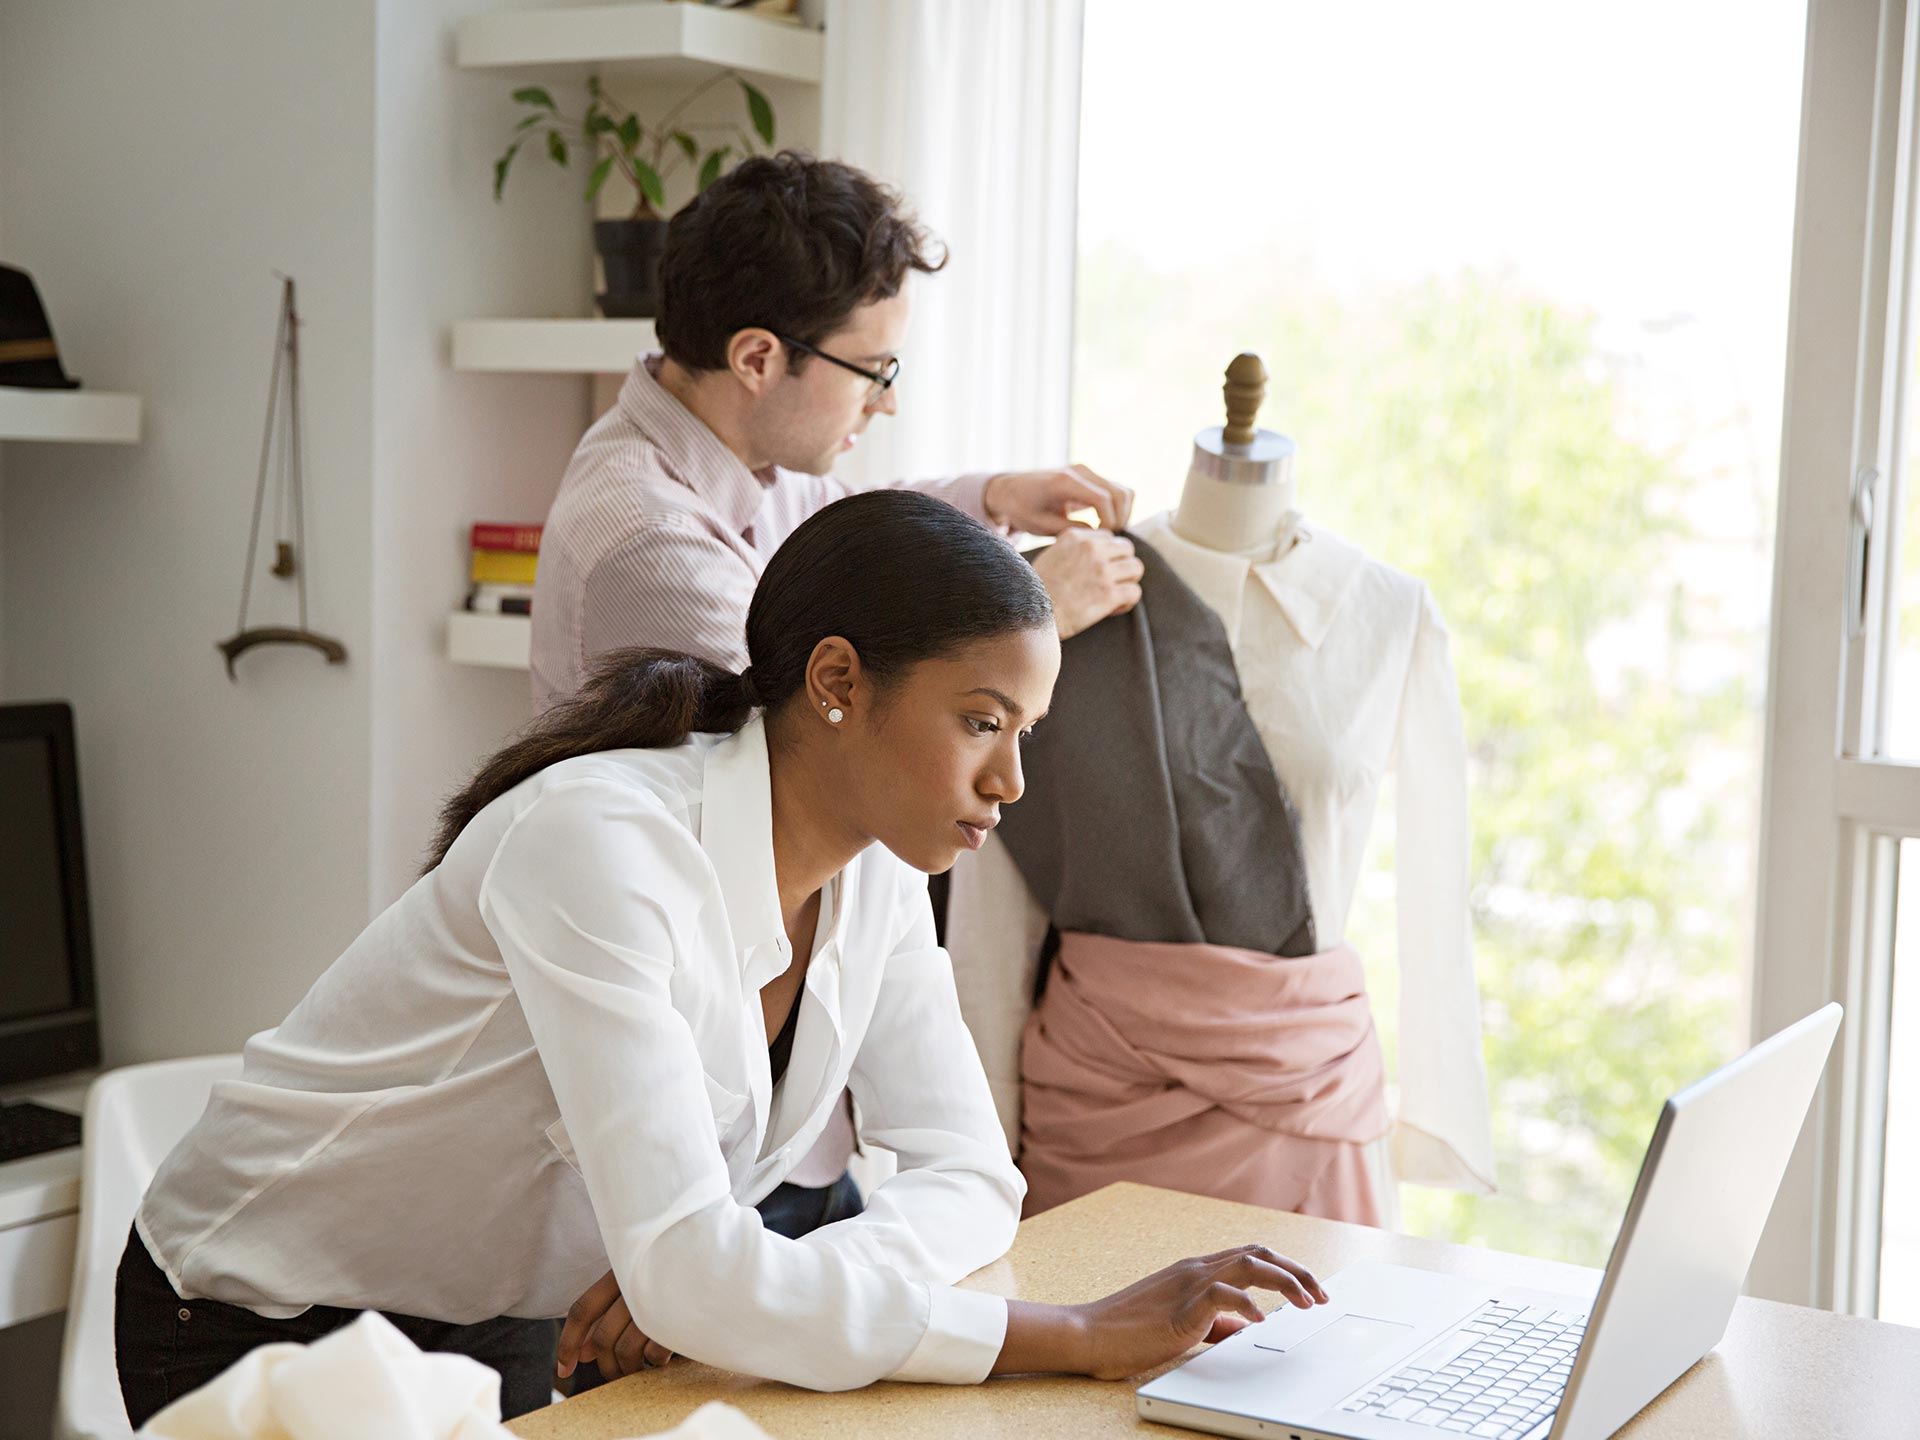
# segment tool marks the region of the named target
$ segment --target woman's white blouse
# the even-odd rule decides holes
[[[791,963],[774,884],[767,746],[757,718],[734,737],[697,736],[674,749],[610,751],[553,765],[485,807],[441,863],[371,924],[281,1024],[247,1042],[243,1078],[217,1085],[205,1115],[162,1165],[137,1217],[139,1230],[179,1291],[286,1317],[314,1304],[377,1309],[462,1323],[499,1316],[556,1317],[611,1267],[639,1329],[674,1351],[719,1366],[828,1391],[889,1379],[969,1383],[986,1377],[1005,1337],[1006,1302],[951,1286],[1011,1245],[1023,1197],[931,918],[923,877],[875,845],[826,888],[788,1072],[775,1093],[758,991]],[[864,1142],[896,1153],[900,1171],[873,1191],[864,1214],[791,1241],[765,1229],[753,1207],[803,1158],[850,1084]]]

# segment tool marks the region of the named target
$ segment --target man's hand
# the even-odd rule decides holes
[[[1134,497],[1132,491],[1104,478],[1083,465],[1071,465],[1064,468],[1025,472],[1007,472],[991,476],[983,493],[983,506],[990,520],[1016,531],[1039,535],[1056,535],[1067,529],[1071,512],[1090,508],[1096,512],[1101,529],[1118,530],[1127,526]]]
[[[575,1301],[566,1318],[557,1349],[557,1370],[560,1378],[569,1378],[580,1361],[595,1360],[603,1377],[609,1380],[644,1369],[665,1366],[674,1355],[635,1328],[613,1273],[609,1271]]]
[[[1052,597],[1059,637],[1064,641],[1111,615],[1127,611],[1139,602],[1144,568],[1129,538],[1073,525],[1034,559],[1034,568]]]

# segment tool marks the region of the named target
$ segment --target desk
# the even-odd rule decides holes
[[[1067,1437],[1190,1434],[1137,1419],[1132,1391],[1149,1376],[1116,1383],[1065,1377],[999,1378],[971,1388],[882,1383],[861,1391],[829,1396],[722,1372],[681,1359],[661,1372],[645,1372],[515,1420],[507,1427],[525,1440],[606,1440],[667,1430],[709,1399],[724,1399],[744,1410],[778,1440],[856,1440],[864,1436]],[[1358,1260],[1375,1259],[1537,1288],[1591,1290],[1598,1279],[1594,1271],[1134,1185],[1116,1185],[1023,1223],[1009,1256],[964,1281],[966,1288],[1044,1302],[1078,1302],[1108,1293],[1173,1260],[1241,1243],[1264,1242],[1327,1276]],[[1619,1433],[1634,1440],[1833,1435],[1859,1440],[1920,1434],[1920,1330],[1742,1297],[1722,1344]]]
[[[77,1237],[82,1148],[77,1146],[0,1164],[0,1329],[64,1310],[67,1304]],[[0,1096],[8,1100],[30,1098],[58,1108],[81,1112],[93,1071],[2,1089]]]

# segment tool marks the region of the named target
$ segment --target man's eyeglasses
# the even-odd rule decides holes
[[[878,370],[870,370],[825,352],[813,346],[773,331],[785,345],[818,358],[871,381],[873,388],[866,397],[866,403],[871,404],[891,387],[898,375],[901,361],[896,357],[891,358]]]

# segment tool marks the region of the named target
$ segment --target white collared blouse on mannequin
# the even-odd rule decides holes
[[[1133,528],[1220,617],[1230,640],[1250,716],[1299,814],[1317,935],[1322,948],[1343,940],[1383,779],[1390,768],[1396,776],[1396,921],[1400,982],[1397,1092],[1393,1132],[1376,1152],[1377,1178],[1483,1193],[1493,1190],[1494,1156],[1468,906],[1469,837],[1464,733],[1446,630],[1427,587],[1369,556],[1330,531],[1295,518],[1267,555],[1225,555],[1181,539],[1163,513]],[[954,868],[946,936],[961,997],[1008,1135],[1016,1146],[1019,1132],[1019,1046],[1047,921],[1005,850],[992,839]]]

